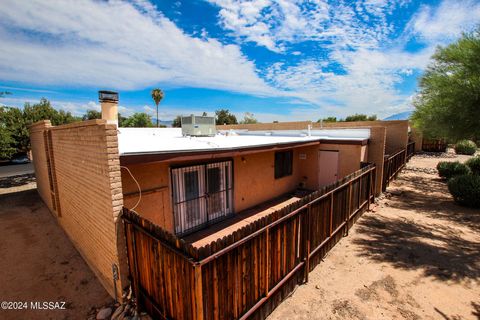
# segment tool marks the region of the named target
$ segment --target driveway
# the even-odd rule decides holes
[[[26,164],[6,165],[4,165],[0,166],[0,178],[28,174],[33,174],[34,172],[33,164],[32,163],[28,163]]]

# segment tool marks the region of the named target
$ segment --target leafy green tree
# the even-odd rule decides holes
[[[433,56],[431,61],[420,81],[420,90],[414,101],[415,110],[412,117],[415,127],[421,130],[425,136],[432,138],[446,138],[453,141],[464,139],[480,140],[480,118],[479,114],[480,98],[480,26],[475,32],[463,34],[459,40],[445,47],[439,47]]]
[[[228,124],[226,125],[233,124],[238,124],[236,117],[234,114],[230,113],[228,109],[221,109],[216,111],[215,110],[216,120],[216,124],[219,125]]]
[[[16,153],[16,149],[12,146],[14,143],[13,138],[12,140],[11,134],[6,128],[2,127],[0,127],[0,160],[9,159],[10,159],[12,155]]]
[[[73,116],[70,112],[66,112],[62,110],[58,111],[52,107],[49,101],[43,98],[42,98],[39,103],[33,104],[25,103],[23,110],[15,107],[2,107],[2,115],[0,121],[0,127],[4,128],[9,132],[11,140],[10,146],[16,150],[16,152],[27,152],[30,148],[30,143],[28,126],[40,120],[50,120],[54,126],[82,120],[79,118]]]
[[[82,119],[83,121],[97,119],[101,119],[102,117],[102,113],[100,111],[92,110],[87,110],[86,114],[83,115]]]
[[[337,122],[337,118],[332,116],[328,117],[325,118],[321,119],[320,119],[317,121],[318,123],[322,121],[325,122]]]
[[[173,120],[172,125],[172,127],[179,128],[181,127],[181,116],[179,115]]]
[[[365,121],[373,121],[377,120],[377,116],[376,115],[368,116],[364,114],[359,114],[355,113],[357,114],[351,115],[346,117],[344,121],[346,122]]]
[[[128,118],[122,116],[119,112],[118,115],[118,126],[121,127],[126,127],[123,125],[124,121]]]
[[[255,118],[253,113],[246,112],[244,116],[244,119],[239,122],[242,124],[254,124],[258,123],[258,120]]]
[[[122,126],[125,127],[154,127],[151,116],[145,113],[134,113],[133,115],[129,117],[122,121]]]
[[[152,98],[154,101],[156,105],[156,126],[159,127],[158,107],[159,104],[164,97],[164,93],[161,89],[157,88],[155,89],[153,89],[151,93]]]
[[[0,107],[0,160],[9,159],[17,150],[13,147],[14,141],[12,137],[12,133],[10,131],[6,126],[7,125],[5,119],[7,111],[5,107]]]

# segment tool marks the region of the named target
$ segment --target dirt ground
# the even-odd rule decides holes
[[[375,211],[365,213],[350,232],[349,236],[340,241],[310,275],[309,283],[301,286],[270,315],[269,319],[412,319],[480,319],[480,210],[466,209],[455,204],[449,194],[445,183],[436,175],[406,170],[388,187],[389,194],[379,202]],[[416,156],[408,162],[408,167],[434,168],[438,161],[467,160],[466,156],[454,158],[427,158]]]
[[[6,310],[0,309],[0,319],[86,319],[89,311],[92,307],[105,305],[112,300],[100,284],[49,212],[39,197],[35,188],[35,182],[28,181],[24,184],[18,183],[8,186],[0,185],[0,301],[19,302],[27,302],[28,310]],[[65,310],[32,310],[30,302],[60,302],[65,302]]]

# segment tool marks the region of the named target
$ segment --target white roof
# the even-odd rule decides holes
[[[370,129],[345,129],[323,130],[310,130],[310,134],[307,130],[287,130],[259,131],[237,130],[219,130],[216,136],[208,137],[198,137],[182,136],[181,128],[119,128],[118,141],[120,155],[155,153],[169,153],[232,150],[255,147],[282,145],[292,143],[305,143],[323,140],[331,140],[362,141],[370,137]]]

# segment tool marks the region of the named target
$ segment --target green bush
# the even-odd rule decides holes
[[[476,153],[477,147],[475,143],[473,141],[469,140],[462,140],[458,142],[457,142],[454,149],[457,154],[472,155]]]
[[[466,161],[465,163],[470,169],[473,174],[480,175],[480,156],[476,156]]]
[[[442,161],[437,164],[437,169],[439,173],[439,176],[444,178],[448,180],[453,177],[459,175],[465,175],[470,173],[470,171],[469,167],[464,164],[457,161],[454,162]]]
[[[480,208],[480,176],[476,175],[459,175],[449,180],[448,184],[448,188],[455,201],[460,204],[469,207]]]

